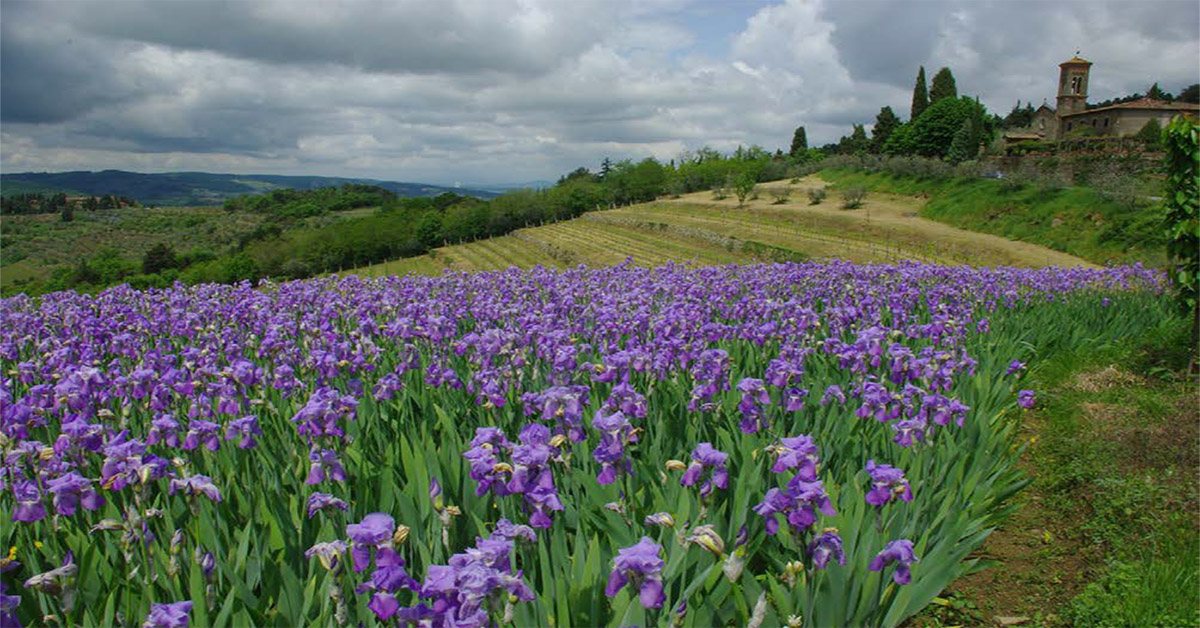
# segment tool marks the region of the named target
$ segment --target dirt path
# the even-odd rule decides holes
[[[1200,399],[1192,385],[1176,380],[1172,383],[1151,381],[1126,361],[1105,366],[1096,365],[1080,370],[1042,393],[1055,401],[1023,415],[1019,442],[1028,446],[1018,465],[1034,482],[1014,499],[1015,511],[972,557],[992,563],[987,568],[956,580],[938,601],[905,625],[909,628],[942,628],[948,626],[1017,626],[1021,628],[1047,628],[1069,624],[1075,597],[1104,574],[1113,558],[1129,561],[1150,555],[1154,546],[1163,547],[1176,525],[1190,527],[1193,548],[1200,524],[1200,490],[1195,472],[1200,462],[1195,444],[1200,438]],[[1145,616],[1123,621],[1115,613],[1086,625],[1144,625]],[[1126,588],[1149,585],[1123,580],[1118,597],[1147,599],[1149,593]],[[1165,553],[1157,559],[1169,562],[1196,557],[1192,552],[1186,558]],[[1130,542],[1144,546],[1132,555],[1119,551]]]
[[[970,253],[970,258],[983,258],[989,263],[1004,263],[1023,266],[1083,266],[1092,267],[1096,266],[1080,258],[1037,245],[961,229],[920,217],[919,212],[926,201],[922,198],[871,192],[860,209],[842,210],[837,192],[832,192],[824,202],[818,205],[810,205],[806,196],[809,189],[826,187],[827,183],[814,174],[793,185],[785,180],[759,184],[760,199],[746,202],[748,209],[803,213],[807,218],[878,233],[882,237],[894,237],[931,242],[944,249]],[[738,201],[732,196],[723,200],[713,200],[711,191],[684,195],[668,202],[709,205],[716,207],[737,207]],[[775,205],[770,191],[785,187],[791,187],[790,201]]]

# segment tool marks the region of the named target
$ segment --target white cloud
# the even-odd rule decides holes
[[[0,47],[4,126],[0,165],[5,171],[120,168],[151,171],[180,169],[328,174],[437,182],[551,179],[580,165],[595,167],[602,158],[669,158],[704,145],[727,151],[742,143],[785,148],[796,125],[805,124],[812,144],[834,141],[855,123],[870,123],[882,104],[906,118],[916,65],[924,64],[930,77],[944,64],[953,68],[961,94],[978,94],[989,107],[1003,113],[1017,100],[1052,99],[1058,63],[1082,43],[1093,66],[1093,101],[1142,89],[1155,79],[1172,92],[1199,79],[1195,3],[1086,4],[987,2],[825,2],[792,0],[764,5],[742,22],[702,1],[487,0],[309,3],[302,12],[283,0],[213,4],[146,2],[34,3],[6,0]],[[710,14],[722,24],[697,22]],[[728,50],[711,44],[723,36]]]

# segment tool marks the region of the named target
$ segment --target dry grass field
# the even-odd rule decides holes
[[[843,210],[839,194],[832,190],[821,204],[809,204],[808,189],[826,186],[826,182],[813,175],[797,182],[779,181],[760,184],[756,198],[740,206],[734,197],[716,200],[710,192],[690,194],[677,198],[590,213],[570,221],[519,230],[507,236],[438,248],[427,255],[363,267],[359,273],[372,276],[409,273],[438,274],[445,270],[468,271],[538,266],[611,265],[631,258],[635,264],[650,266],[668,262],[702,265],[763,261],[842,259],[857,262],[887,262],[909,259],[932,262],[1032,267],[1091,265],[1082,259],[1036,245],[960,229],[917,216],[924,199],[904,196],[871,193],[859,209]],[[789,189],[786,202],[777,202],[777,193]]]

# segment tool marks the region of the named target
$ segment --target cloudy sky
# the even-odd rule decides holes
[[[1154,80],[1170,92],[1200,80],[1200,2],[953,2],[673,0],[395,0],[377,2],[280,0],[211,2],[170,0],[77,2],[0,0],[0,167],[4,172],[117,169],[340,175],[438,183],[496,183],[551,179],[580,165],[595,168],[603,157],[668,159],[706,145],[725,151],[745,143],[786,149],[795,126],[805,124],[811,144],[834,141],[857,122],[870,122],[883,104],[907,118],[916,67],[952,67],[961,94],[978,95],[991,110],[1006,113],[1016,101],[1053,101],[1058,65],[1079,50],[1093,65],[1089,100],[1096,101],[1146,89]]]

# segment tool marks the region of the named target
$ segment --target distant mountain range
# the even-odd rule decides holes
[[[0,194],[9,195],[24,193],[59,193],[96,196],[113,195],[130,198],[148,206],[182,206],[221,205],[225,199],[244,194],[263,193],[285,188],[305,190],[351,183],[375,185],[392,191],[402,197],[433,197],[447,192],[489,200],[499,194],[495,191],[466,188],[455,188],[422,183],[402,182],[355,178],[307,176],[218,174],[201,172],[141,173],[115,170],[49,173],[13,173],[0,175]]]
[[[535,190],[544,189],[548,189],[556,185],[556,181],[542,180],[533,180],[524,182],[510,183],[487,184],[473,183],[463,183],[464,187],[476,190],[481,190],[500,193],[521,189],[531,189]]]

